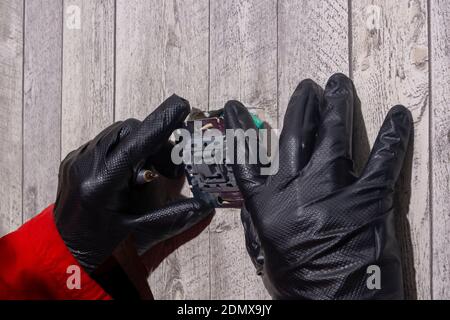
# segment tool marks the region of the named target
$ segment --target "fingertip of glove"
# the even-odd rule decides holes
[[[225,116],[227,114],[235,116],[239,116],[240,113],[247,112],[247,111],[246,107],[239,101],[235,100],[231,100],[227,101],[224,107],[224,112]]]
[[[144,127],[153,126],[157,124],[164,126],[170,125],[170,130],[175,129],[173,126],[177,126],[186,119],[190,112],[190,106],[188,101],[182,98],[175,94],[173,94],[168,98],[155,110],[146,118],[143,122]]]
[[[311,79],[308,78],[301,81],[297,86],[293,94],[293,96],[295,96],[299,95],[304,92],[307,91],[313,90],[314,91],[320,91],[321,89],[319,85]]]
[[[353,81],[343,73],[334,73],[329,79],[325,87],[326,95],[338,95],[347,94],[354,91],[354,88]]]
[[[174,93],[166,99],[166,101],[171,103],[172,104],[178,104],[182,106],[189,106],[189,101],[181,97]]]
[[[402,105],[396,105],[390,109],[380,130],[377,140],[379,140],[383,143],[380,145],[387,145],[392,147],[390,148],[399,148],[404,151],[406,150],[409,140],[411,136],[412,128],[413,124],[411,112],[407,108]]]
[[[328,82],[352,82],[352,80],[346,75],[344,73],[338,72],[339,73],[335,73],[329,78]]]
[[[397,105],[392,107],[389,112],[387,118],[391,122],[390,126],[392,131],[396,133],[405,143],[405,148],[410,138],[412,130],[413,124],[413,120],[411,112],[407,108],[402,105]]]
[[[195,198],[196,206],[196,210],[203,213],[204,216],[208,215],[214,212],[215,211],[213,206],[205,201],[201,200],[196,200]]]
[[[255,126],[250,114],[246,107],[240,102],[236,100],[230,100],[225,104],[224,109],[224,117],[227,128],[245,128],[249,127],[253,128]]]
[[[168,98],[167,98],[163,104],[166,108],[169,108],[177,113],[182,114],[186,116],[189,114],[190,110],[190,106],[189,101],[175,94],[173,94]]]
[[[413,120],[412,115],[409,109],[402,105],[396,105],[390,109],[388,115],[393,119],[410,123],[412,123]]]
[[[182,212],[189,212],[189,216],[196,215],[205,216],[214,211],[214,207],[213,207],[208,203],[207,202],[200,199],[190,198],[189,199],[185,199],[180,202],[176,202],[172,204],[174,208],[176,208],[177,211]]]

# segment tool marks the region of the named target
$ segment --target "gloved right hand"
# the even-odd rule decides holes
[[[260,166],[250,164],[234,164],[233,169],[239,186],[245,199],[242,215],[248,251],[268,290],[274,298],[306,299],[403,299],[403,288],[400,253],[394,229],[393,197],[395,184],[399,175],[405,155],[412,126],[412,119],[408,110],[402,106],[392,107],[381,128],[365,168],[359,177],[354,176],[352,156],[353,110],[358,100],[352,81],[341,73],[331,76],[324,91],[311,80],[304,80],[294,92],[286,112],[283,129],[280,137],[279,160],[279,171],[274,175],[265,177],[260,175]],[[238,102],[232,100],[224,107],[226,128],[239,129],[256,129],[246,108]],[[374,289],[367,285],[369,266],[380,267],[381,288]],[[247,152],[257,152],[247,144]]]
[[[60,165],[58,191],[54,214],[57,228],[70,251],[87,272],[91,274],[109,257],[120,242],[131,235],[141,255],[159,243],[182,233],[205,218],[214,210],[201,200],[189,199],[178,201],[160,208],[148,208],[144,211],[138,202],[151,203],[152,195],[138,191],[134,183],[138,171],[142,162],[156,166],[159,172],[170,176],[172,171],[180,171],[170,160],[170,150],[167,146],[168,140],[173,131],[179,128],[190,111],[189,102],[175,95],[164,102],[143,121],[132,119],[114,124],[106,129],[91,141],[68,155]]]

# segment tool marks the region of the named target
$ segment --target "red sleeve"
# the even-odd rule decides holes
[[[80,299],[87,300],[102,299],[106,300],[111,298],[81,267],[65,245],[55,225],[52,205],[26,223],[16,231],[9,234],[0,239],[0,299]],[[73,288],[74,283],[79,284],[79,288]]]

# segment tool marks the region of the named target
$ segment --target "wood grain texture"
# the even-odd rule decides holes
[[[23,0],[6,0],[0,2],[0,131],[2,135],[0,143],[0,237],[21,225],[22,221],[22,96],[23,90],[22,86],[23,72]]]
[[[115,9],[114,0],[100,0],[96,1],[82,0],[64,0],[63,59],[63,81],[61,138],[62,142],[62,159],[72,150],[77,148],[94,137],[105,128],[113,122],[114,94],[114,15]],[[80,29],[76,28],[76,24],[73,19],[77,19],[76,8],[80,9]]]
[[[432,194],[433,256],[433,290],[432,295],[433,299],[450,299],[450,171],[450,71],[450,2],[442,0],[430,1],[431,41],[431,111],[431,151],[432,167],[431,186]]]
[[[272,0],[256,1],[247,1],[233,0],[231,1],[211,1],[210,13],[210,109],[222,108],[227,100],[238,99],[272,126],[276,125],[277,87],[277,1]],[[259,299],[268,298],[268,294],[249,259],[245,246],[243,230],[239,210],[218,210],[210,228],[211,258],[211,299]]]
[[[348,75],[349,71],[348,26],[348,0],[340,0],[312,1],[306,0],[285,0],[279,2],[278,19],[279,36],[278,55],[279,70],[278,74],[279,82],[278,100],[279,104],[279,121],[281,128],[284,116],[290,97],[299,83],[302,79],[310,78],[323,87],[327,80],[333,73],[340,72]]]
[[[354,80],[362,103],[362,112],[365,120],[368,138],[372,145],[387,112],[395,104],[403,104],[411,111],[414,119],[414,138],[397,187],[395,210],[402,253],[406,298],[430,298],[430,224],[429,201],[429,148],[428,141],[429,118],[428,85],[427,12],[426,1],[417,0],[385,1],[352,1],[352,17],[353,53],[352,60]]]
[[[23,152],[23,167],[25,173],[23,179],[23,210],[24,220],[30,218],[55,201],[60,157],[60,136],[61,132],[60,123],[61,108],[62,40],[62,19],[63,9],[61,0],[40,0],[26,2],[25,9],[24,85],[23,140],[24,145]]]
[[[450,299],[450,204],[450,113],[450,3],[443,0],[423,0],[229,0],[225,1],[213,0],[63,0],[1,0],[0,5],[0,171],[0,236],[13,230],[54,200],[59,162],[71,150],[89,140],[114,121],[132,117],[142,119],[174,92],[188,99],[193,107],[204,109],[220,109],[228,99],[239,99],[273,127],[281,126],[290,95],[302,79],[311,78],[323,86],[331,73],[340,72],[352,75],[362,103],[356,125],[357,164],[360,168],[387,112],[392,105],[402,103],[412,111],[415,125],[414,140],[398,185],[396,201],[397,225],[403,254],[405,287],[408,298],[429,298]],[[269,298],[246,253],[239,211],[219,209],[210,227],[198,237],[168,257],[152,275],[151,286],[156,299],[204,299]],[[73,28],[76,17],[76,8],[80,9],[80,28]]]
[[[117,5],[117,52],[116,62],[117,68],[116,115],[119,120],[131,117],[143,119],[166,98],[175,93],[189,100],[192,107],[200,108],[204,110],[208,108],[208,74],[209,0],[194,0],[146,1],[142,0],[126,1],[118,0]],[[209,277],[209,229],[168,257],[153,273],[150,279],[150,286],[156,299],[206,299],[210,298]],[[184,195],[191,196],[186,189]]]

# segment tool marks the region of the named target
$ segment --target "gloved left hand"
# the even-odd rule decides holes
[[[162,208],[148,210],[143,212],[135,201],[150,201],[149,196],[137,191],[134,182],[138,170],[143,162],[152,162],[161,174],[170,175],[171,170],[177,170],[170,161],[170,151],[167,147],[168,140],[173,131],[179,128],[190,111],[189,103],[175,95],[164,102],[142,122],[134,119],[116,123],[106,129],[95,138],[67,156],[60,166],[58,190],[54,213],[57,227],[66,245],[85,270],[91,274],[109,257],[120,242],[131,234],[140,255],[159,243],[185,231],[205,218],[213,210],[201,201],[193,199],[180,200]],[[167,159],[167,163],[161,163],[161,159]],[[136,199],[138,194],[143,199]]]

